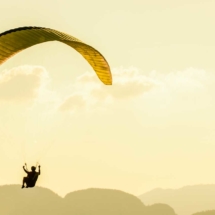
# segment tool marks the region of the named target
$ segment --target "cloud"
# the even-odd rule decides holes
[[[9,99],[31,99],[36,98],[43,103],[50,103],[50,108],[64,112],[86,111],[101,110],[105,109],[111,105],[122,102],[129,105],[134,101],[145,101],[145,105],[149,104],[160,107],[166,107],[175,102],[185,106],[190,102],[190,104],[197,100],[202,96],[202,102],[214,89],[215,75],[211,72],[207,72],[203,70],[193,68],[189,68],[181,71],[177,71],[166,74],[163,74],[155,71],[145,74],[137,68],[133,67],[125,68],[117,68],[112,70],[113,82],[113,86],[107,86],[101,83],[97,76],[92,72],[87,72],[77,78],[73,85],[68,87],[67,92],[72,93],[69,95],[61,95],[47,89],[47,82],[50,80],[46,71],[41,67],[26,67],[23,69],[22,67],[15,70],[12,70],[2,76],[8,89],[10,85],[13,85],[13,92],[14,93],[3,95]],[[20,85],[20,81],[14,84],[11,80],[15,80],[19,78],[23,81],[22,86],[22,90],[16,95],[16,91]],[[0,90],[3,85],[1,80],[0,85]],[[0,93],[0,101],[2,99]]]
[[[113,69],[112,73],[113,77],[113,86],[107,86],[101,83],[94,73],[88,73],[90,72],[85,73],[79,77],[77,79],[75,83],[72,87],[76,94],[77,92],[79,96],[83,98],[82,102],[85,102],[85,105],[81,105],[87,107],[93,107],[91,106],[106,104],[111,103],[115,100],[122,100],[131,99],[142,95],[147,92],[156,85],[155,81],[149,77],[142,75],[137,68],[131,67],[132,68],[124,69],[126,68]],[[76,101],[72,100],[73,106],[70,105],[68,106],[65,104],[68,104],[68,97],[60,106],[60,110],[65,110],[67,111],[73,109],[74,106],[77,106],[79,105],[80,101],[77,101],[77,105],[76,105]],[[67,108],[62,108],[66,106]],[[72,109],[68,108],[70,106]]]
[[[93,74],[86,73],[77,79],[77,84],[87,85],[85,86],[91,87],[92,92],[91,93],[100,98],[106,96],[110,96],[114,98],[121,99],[129,98],[138,96],[150,90],[156,83],[150,78],[146,76],[140,74],[140,72],[137,68],[133,67],[131,67],[127,69],[125,68],[113,69],[112,73],[113,79],[113,85],[111,86],[106,86],[102,84],[99,82],[97,77]]]
[[[37,66],[20,66],[14,68],[10,70],[5,70],[1,72],[0,77],[0,101],[11,101],[20,102],[32,100],[37,98],[41,89],[45,87],[47,85],[49,77],[47,72],[43,67]]]
[[[60,104],[62,105],[58,108],[62,111],[76,110],[79,109],[79,110],[84,108],[86,105],[86,104],[82,95],[80,94],[74,94],[70,96],[66,99],[65,100],[63,104]]]
[[[208,87],[211,80],[212,81],[214,82],[215,78],[215,76],[211,73],[204,70],[197,69],[193,68],[187,68],[186,70],[173,72],[166,74],[161,74],[155,71],[154,71],[150,73],[150,77],[154,79],[158,82],[160,82],[160,86],[164,87],[164,86],[170,90],[177,92],[184,92],[188,93],[189,92],[193,92],[199,89],[200,90],[206,89],[207,85]]]

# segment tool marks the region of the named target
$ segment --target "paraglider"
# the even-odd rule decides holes
[[[32,46],[46,42],[53,41],[58,41],[63,43],[73,48],[82,55],[85,59],[91,66],[94,70],[99,79],[106,85],[112,85],[112,77],[110,69],[108,63],[101,53],[91,46],[70,35],[53,29],[41,27],[21,27],[6,31],[0,34],[0,65],[16,54]],[[23,180],[22,188],[34,187],[37,181],[38,177],[41,174],[39,165],[39,172],[36,172],[36,167],[32,166],[30,171],[27,170],[27,166],[23,166],[24,171],[27,173],[27,177],[24,177]]]
[[[38,178],[38,177],[41,173],[40,169],[40,165],[38,166],[39,170],[40,171],[36,172],[36,167],[34,166],[31,167],[32,172],[31,170],[31,172],[27,170],[27,166],[26,163],[24,167],[23,165],[23,170],[27,173],[27,177],[24,177],[23,180],[22,188],[25,188],[34,187]]]
[[[63,43],[73,48],[81,54],[88,62],[92,67],[96,73],[99,79],[106,85],[112,85],[112,78],[109,65],[104,57],[97,50],[85,43],[74,37],[56,30],[40,27],[21,27],[19,28],[11,29],[11,30],[4,32],[0,34],[0,65],[13,56],[19,52],[28,48],[35,45],[50,41],[58,41]]]

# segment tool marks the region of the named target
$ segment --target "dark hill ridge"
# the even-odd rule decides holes
[[[145,203],[143,204],[149,205],[157,203],[161,203],[166,204],[172,207],[178,215],[190,215],[201,211],[214,210],[215,208],[215,185],[196,185],[192,186],[186,186],[179,189],[164,189],[158,188],[144,194],[138,197]]]
[[[64,200],[64,204],[65,208],[69,208],[69,214],[75,214],[75,212],[79,211],[78,215],[79,214],[86,214],[90,211],[92,211],[92,214],[96,214],[109,215],[109,214],[128,215],[132,214],[137,215],[143,215],[145,211],[145,207],[143,203],[138,199],[134,196],[120,191],[104,189],[88,189],[84,190],[73,192],[67,195]]]
[[[36,187],[32,189],[21,189],[20,185],[8,185],[4,186],[0,186],[0,215],[69,215],[164,215],[175,215],[174,211],[169,206],[165,205],[162,206],[162,213],[158,212],[158,208],[156,205],[149,208],[150,214],[146,206],[136,197],[132,195],[118,190],[102,189],[91,189],[83,190],[72,192],[68,194],[63,198],[46,188]],[[169,213],[170,210],[174,213]]]
[[[21,189],[20,185],[8,185],[4,186],[0,186],[0,215],[29,215],[29,212],[31,215],[42,214],[40,215],[50,214],[55,215],[60,214],[60,210],[61,210],[60,206],[62,202],[62,198],[53,192],[45,188],[36,187],[33,189]]]
[[[147,206],[146,209],[146,214],[149,215],[159,214],[160,215],[171,215],[175,214],[176,215],[174,210],[169,206],[165,204],[153,204],[155,205]]]

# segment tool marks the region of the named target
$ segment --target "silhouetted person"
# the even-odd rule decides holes
[[[40,167],[39,165],[39,170],[40,171],[36,172],[36,167],[32,166],[31,169],[33,171],[29,172],[25,167],[24,165],[23,167],[24,171],[27,173],[27,177],[24,177],[23,179],[23,183],[22,188],[25,188],[25,184],[26,184],[26,188],[30,187],[34,187],[38,178],[38,176],[41,174]]]

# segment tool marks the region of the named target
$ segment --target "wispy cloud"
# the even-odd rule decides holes
[[[5,70],[1,72],[0,77],[0,101],[10,101],[21,102],[36,99],[41,89],[47,84],[48,80],[49,80],[47,71],[42,67],[38,66],[19,66],[21,67],[17,67],[10,70]]]
[[[72,87],[74,90],[75,94],[64,100],[60,107],[60,110],[68,110],[66,111],[72,110],[74,106],[76,106],[74,99],[73,101],[73,105],[67,105],[66,104],[70,103],[71,99],[75,95],[79,94],[79,100],[82,96],[82,100],[85,104],[85,106],[82,102],[82,107],[92,107],[96,105],[106,104],[114,102],[114,100],[122,100],[131,99],[142,95],[147,92],[157,84],[152,78],[142,75],[137,68],[131,67],[132,68],[124,69],[126,68],[113,69],[112,73],[113,77],[113,86],[106,86],[102,84],[94,74],[88,72],[83,74],[82,76],[78,77],[75,83]],[[77,105],[79,105],[81,101],[77,101]],[[66,106],[67,108],[61,108]],[[70,106],[72,109],[68,108]]]
[[[180,71],[173,72],[166,74],[162,74],[156,71],[153,71],[145,75],[138,69],[134,67],[128,68],[120,68],[112,70],[113,80],[113,86],[106,86],[102,84],[94,74],[88,72],[78,77],[75,83],[72,87],[74,94],[65,99],[61,104],[59,109],[62,111],[73,111],[79,109],[76,107],[89,108],[93,108],[106,105],[118,101],[129,101],[140,98],[140,99],[149,98],[157,100],[161,98],[167,100],[171,97],[189,99],[198,94],[204,93],[208,91],[213,87],[215,80],[213,73],[198,69],[190,68]]]
[[[137,68],[133,67],[125,68],[121,67],[112,70],[113,82],[113,86],[107,86],[102,84],[94,73],[87,72],[77,78],[74,84],[70,85],[70,90],[67,91],[72,93],[67,95],[58,94],[57,91],[49,90],[48,85],[51,81],[46,69],[40,66],[22,66],[3,71],[0,75],[0,101],[13,101],[17,102],[26,101],[36,101],[41,103],[45,103],[47,107],[53,111],[57,110],[64,112],[72,112],[82,110],[91,110],[108,107],[106,106],[118,102],[129,102],[133,100],[144,99],[148,99],[157,101],[163,99],[165,104],[173,102],[172,98],[188,100],[196,98],[199,95],[204,94],[208,95],[214,90],[215,75],[211,72],[207,72],[203,70],[191,68],[181,71],[172,72],[167,74],[162,74],[156,71],[145,74]]]
[[[86,105],[86,103],[83,97],[83,95],[79,94],[74,94],[70,96],[66,99],[65,100],[63,104],[61,104],[60,109],[62,111],[74,110],[78,110],[83,109]]]
[[[215,81],[215,77],[212,72],[207,72],[204,70],[192,68],[188,68],[186,69],[181,71],[177,71],[166,74],[162,74],[158,72],[154,71],[153,71],[148,75],[156,81],[160,83],[159,87],[160,86],[164,86],[170,90],[177,92],[194,92],[192,91],[207,89],[205,88],[209,87],[210,83]]]

